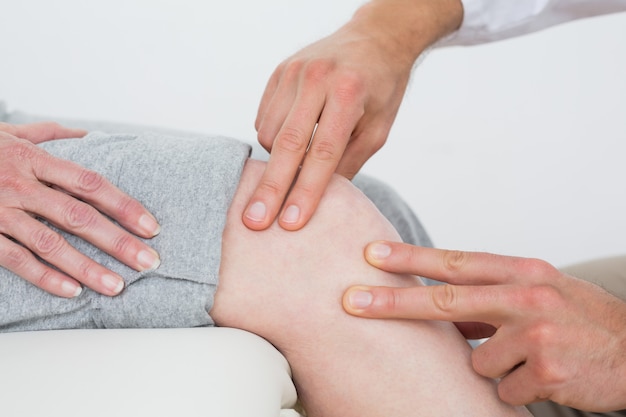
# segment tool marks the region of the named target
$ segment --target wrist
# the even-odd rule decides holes
[[[463,19],[463,6],[460,0],[372,0],[357,10],[349,25],[369,33],[374,36],[392,52],[402,59],[407,60],[413,63],[423,51],[440,39],[459,29]]]

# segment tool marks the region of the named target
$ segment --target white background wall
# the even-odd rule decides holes
[[[558,265],[599,256],[626,253],[626,201],[624,181],[626,177],[626,13],[568,24],[522,38],[476,47],[434,51],[416,73],[386,147],[367,164],[364,171],[390,182],[414,207],[438,246],[544,258]],[[255,142],[253,124],[258,102],[269,75],[282,59],[309,43],[333,31],[351,16],[362,0],[321,0],[310,2],[289,0],[205,1],[195,0],[87,1],[2,0],[0,11],[0,97],[15,109],[53,116],[111,120],[224,134]]]

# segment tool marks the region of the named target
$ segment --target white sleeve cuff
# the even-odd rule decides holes
[[[462,0],[464,11],[464,20],[458,31],[439,42],[436,46],[469,45],[494,41],[529,33],[572,20],[604,14],[626,11],[626,0]]]

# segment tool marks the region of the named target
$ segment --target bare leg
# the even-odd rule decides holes
[[[263,170],[263,163],[249,160],[230,211],[224,236],[220,285],[211,314],[218,325],[241,328],[265,337],[283,353],[291,365],[299,394],[309,416],[436,416],[453,415],[476,416],[511,416],[528,415],[525,409],[509,407],[499,401],[494,383],[478,376],[471,368],[469,347],[451,323],[365,320],[346,315],[341,306],[341,297],[348,285],[359,284],[409,286],[417,284],[414,277],[389,274],[369,266],[364,260],[362,250],[369,241],[381,239],[399,239],[397,233],[369,201],[346,180],[335,177],[310,225],[298,232],[287,232],[275,225],[262,233],[246,229],[241,220],[242,212]]]

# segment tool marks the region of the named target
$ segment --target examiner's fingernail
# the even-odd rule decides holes
[[[144,214],[139,219],[139,224],[142,229],[148,234],[155,236],[159,234],[161,230],[161,228],[156,219],[150,215]]]
[[[82,292],[82,286],[71,282],[63,281],[61,284],[61,288],[63,292],[64,293],[73,298],[79,296]]]
[[[107,274],[107,275],[102,276],[102,284],[109,290],[114,294],[117,294],[121,292],[124,286],[124,281],[119,277]]]
[[[150,270],[157,269],[160,265],[161,262],[158,254],[156,251],[149,249],[151,250],[143,250],[139,252],[137,256],[137,260],[142,270]]]
[[[298,222],[300,217],[300,210],[298,206],[294,205],[290,205],[284,212],[282,218],[283,222],[292,224]]]
[[[264,220],[266,216],[266,207],[264,203],[260,202],[254,202],[248,209],[245,215],[247,218],[253,221],[259,222]]]
[[[391,248],[389,245],[382,243],[374,243],[368,246],[368,254],[375,259],[384,259],[388,257],[391,253]]]
[[[370,292],[362,290],[354,290],[349,293],[348,299],[350,306],[355,309],[363,309],[368,307],[372,304],[373,296]]]

